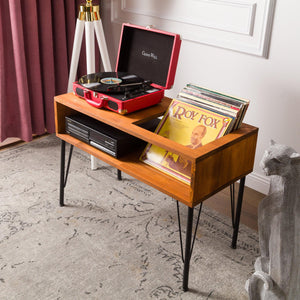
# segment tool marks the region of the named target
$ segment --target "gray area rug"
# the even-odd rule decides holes
[[[237,250],[230,248],[232,230],[230,219],[204,207],[196,238],[190,271],[189,292],[182,292],[182,281],[183,265],[181,259],[176,207],[176,202],[169,197],[124,174],[121,182],[117,180],[115,169],[99,161],[99,169],[93,172],[90,168],[90,156],[77,149],[74,150],[65,196],[66,207],[60,208],[58,202],[59,190],[60,142],[53,134],[26,144],[0,151],[0,299],[178,299],[247,299],[247,294],[244,289],[245,282],[253,272],[253,263],[259,254],[257,233],[241,224]],[[181,204],[182,226],[184,231],[187,209]]]

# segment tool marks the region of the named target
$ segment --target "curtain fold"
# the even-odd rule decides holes
[[[53,96],[67,92],[68,77],[77,15],[79,6],[84,1],[64,0],[0,0],[0,142],[9,137],[17,137],[25,141],[31,141],[33,134],[53,133],[55,130]],[[84,47],[83,47],[79,64],[79,74],[85,74]]]

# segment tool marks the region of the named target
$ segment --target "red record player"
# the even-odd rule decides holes
[[[73,90],[76,95],[85,99],[91,105],[98,108],[106,108],[124,115],[159,103],[164,96],[164,90],[171,88],[174,82],[181,42],[179,35],[151,28],[146,28],[135,25],[127,24],[123,24],[119,47],[119,53],[116,68],[116,72],[106,72],[89,74],[81,77],[78,81],[73,83]]]

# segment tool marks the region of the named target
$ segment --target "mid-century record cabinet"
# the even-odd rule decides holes
[[[190,248],[192,228],[193,208],[214,194],[240,179],[240,187],[236,213],[236,223],[234,227],[233,242],[232,246],[235,248],[238,230],[245,178],[253,169],[258,130],[259,129],[250,125],[244,124],[237,130],[197,149],[191,149],[145,129],[138,125],[163,115],[172,100],[165,97],[159,104],[127,115],[121,115],[108,110],[94,108],[85,101],[71,93],[55,96],[55,112],[56,134],[62,141],[61,170],[61,183],[60,204],[64,206],[64,195],[65,167],[65,142],[77,147],[110,165],[149,185],[186,205],[189,209],[186,238],[183,286],[184,291],[188,289],[189,264],[191,252]],[[148,142],[180,155],[192,162],[191,184],[186,184],[138,160],[142,151],[134,152],[117,159],[67,134],[65,128],[65,117],[78,112],[84,114]]]

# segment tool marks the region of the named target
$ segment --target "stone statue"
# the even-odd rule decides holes
[[[250,300],[272,300],[282,299],[291,300],[300,299],[300,154],[291,148],[271,141],[271,145],[265,152],[260,164],[267,176],[271,176],[270,187],[269,193],[261,202],[258,209],[258,219],[259,241],[261,256],[256,259],[255,266],[255,272],[246,283],[246,288],[248,292]]]

